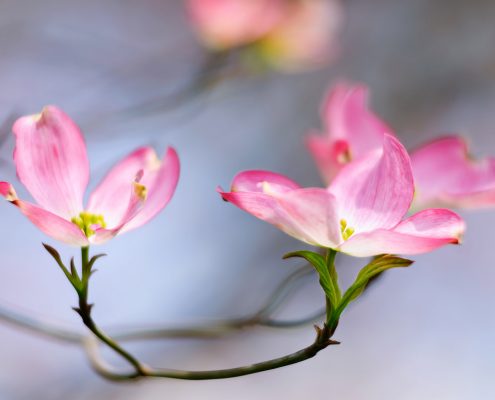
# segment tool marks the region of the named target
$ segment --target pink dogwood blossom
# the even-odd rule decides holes
[[[469,157],[465,141],[459,137],[452,136],[437,139],[419,148],[411,153],[411,159],[416,191],[413,208],[417,209],[429,206],[441,206],[475,208],[495,205],[495,158],[476,161]],[[307,145],[315,160],[324,180],[329,184],[337,173],[350,162],[363,156],[379,147],[384,134],[393,134],[388,125],[368,109],[368,88],[361,84],[342,83],[336,85],[330,92],[322,108],[322,118],[325,123],[325,131],[324,135],[312,133],[307,137]]]
[[[411,158],[417,190],[415,197],[415,204],[422,207],[431,204],[443,204],[451,207],[476,208],[495,207],[495,158],[487,158],[480,160],[475,160],[470,157],[467,144],[463,138],[455,136],[450,136],[437,139],[422,146],[411,153]]]
[[[159,160],[152,148],[144,147],[133,152],[113,167],[107,175],[91,194],[87,206],[83,208],[83,198],[89,179],[89,164],[84,140],[78,127],[64,112],[53,106],[48,106],[38,115],[25,116],[17,120],[13,128],[16,140],[14,157],[18,178],[35,200],[37,204],[30,203],[19,199],[12,185],[7,182],[0,182],[0,194],[13,204],[43,232],[55,239],[71,245],[84,246],[103,243],[116,235],[136,228],[148,222],[166,206],[175,191],[179,175],[179,161],[175,150],[168,148],[163,160]]]
[[[336,37],[341,24],[341,8],[338,0],[186,0],[191,21],[205,45],[214,50],[225,50],[246,46],[251,50],[250,54],[263,63],[282,70],[296,70],[317,67],[328,62],[335,53],[337,48]]]
[[[206,45],[215,49],[223,50],[248,44],[260,39],[274,28],[277,23],[283,18],[284,10],[284,0],[186,0],[191,21]]]
[[[384,133],[392,134],[392,130],[387,125],[368,109],[368,88],[363,85],[355,85],[344,82],[340,82],[330,91],[321,108],[321,117],[324,122],[325,131],[323,135],[319,133],[311,133],[307,138],[307,145],[315,160],[322,176],[327,184],[331,182],[338,172],[348,163],[365,155],[369,152],[382,147]]]
[[[409,156],[399,141],[389,134],[382,136],[382,145],[349,164],[338,173],[329,188],[302,188],[285,176],[265,171],[248,171],[238,174],[234,179],[230,193],[219,190],[224,199],[262,220],[271,223],[286,233],[306,243],[336,250],[356,256],[371,256],[384,253],[403,254],[415,254],[427,252],[450,243],[458,243],[465,229],[463,220],[454,212],[444,209],[427,209],[403,220],[413,200],[414,186]]]

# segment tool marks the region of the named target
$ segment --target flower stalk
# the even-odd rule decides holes
[[[106,370],[101,366],[95,366],[96,370],[103,376],[109,379],[121,381],[147,377],[154,377],[178,379],[195,380],[223,379],[247,375],[283,367],[304,361],[313,357],[320,351],[331,345],[340,343],[331,339],[337,327],[336,321],[330,317],[331,324],[324,323],[322,327],[315,326],[316,332],[316,338],[311,345],[293,353],[277,358],[246,366],[219,370],[195,371],[185,371],[170,369],[153,369],[144,364],[126,350],[115,340],[104,332],[96,323],[92,317],[93,304],[88,302],[89,283],[95,261],[103,255],[96,255],[90,258],[88,245],[81,248],[81,276],[80,280],[72,259],[71,261],[71,272],[64,266],[57,251],[49,246],[44,246],[61,267],[78,294],[78,307],[74,308],[81,318],[85,326],[103,343],[129,363],[133,370],[127,373],[114,373]],[[334,251],[330,249],[327,259],[333,276],[336,277],[334,262],[335,256]],[[327,316],[332,316],[335,307],[333,302],[327,302]]]
[[[136,372],[140,374],[144,373],[144,366],[136,359],[109,336],[102,331],[95,323],[91,315],[93,304],[88,303],[88,295],[89,279],[92,273],[92,268],[97,256],[93,257],[90,261],[89,256],[89,246],[81,248],[82,275],[81,282],[81,290],[77,290],[79,301],[79,307],[74,309],[80,316],[84,324],[94,335],[128,362],[135,368]]]

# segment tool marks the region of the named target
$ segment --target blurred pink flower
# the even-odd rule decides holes
[[[148,222],[166,206],[175,191],[179,175],[179,161],[175,150],[169,147],[162,161],[158,159],[153,149],[149,147],[143,147],[133,152],[112,168],[108,174],[91,194],[87,207],[83,208],[83,196],[89,180],[89,164],[84,140],[78,127],[64,112],[53,106],[48,106],[38,115],[26,116],[17,120],[13,128],[16,139],[14,157],[18,178],[38,204],[34,204],[19,199],[12,185],[7,182],[0,182],[0,194],[17,207],[43,232],[55,239],[72,245],[85,246],[104,243],[116,235],[136,228]]]
[[[341,24],[342,14],[339,0],[187,0],[190,18],[200,37],[207,46],[215,50],[224,50],[247,45],[251,51],[250,54],[263,63],[276,68],[289,71],[317,67],[330,61],[337,49],[336,37]]]
[[[436,140],[412,152],[411,159],[416,191],[413,207],[417,209],[429,206],[468,207],[486,207],[495,205],[495,158],[476,161],[469,158],[465,141],[459,137],[444,137]],[[322,118],[325,123],[325,135],[311,133],[307,138],[307,145],[315,160],[324,180],[329,184],[337,173],[349,163],[380,147],[383,135],[393,133],[386,123],[368,109],[368,88],[361,84],[353,84],[340,82],[331,90],[322,108]]]
[[[415,204],[425,206],[432,204],[444,204],[452,207],[475,208],[495,207],[495,158],[488,158],[480,160],[474,160],[470,158],[466,141],[462,137],[451,136],[439,138],[424,145],[411,153],[411,158],[417,190],[415,196]]]
[[[330,91],[321,108],[321,117],[324,122],[325,133],[322,135],[318,133],[311,133],[307,138],[307,145],[315,160],[322,176],[328,185],[342,168],[351,161],[357,159],[382,146],[384,132],[392,135],[392,130],[374,114],[368,108],[368,88],[363,85],[340,82]]]
[[[284,176],[264,171],[248,171],[238,174],[234,179],[230,193],[219,190],[224,199],[262,220],[271,223],[286,233],[309,244],[333,249],[359,257],[370,256],[386,253],[401,254],[415,254],[427,252],[450,243],[458,243],[465,229],[463,219],[448,209],[428,209],[403,220],[410,206],[413,196],[413,180],[409,156],[399,141],[389,134],[382,137],[382,146],[342,169],[328,188],[303,188]]]
[[[258,40],[269,32],[281,20],[284,13],[284,0],[186,0],[191,21],[206,45],[215,49],[222,50],[248,44]]]

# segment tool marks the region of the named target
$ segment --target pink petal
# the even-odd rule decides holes
[[[6,199],[8,201],[12,201],[18,198],[15,191],[13,187],[10,183],[6,182],[0,182],[0,195]]]
[[[86,237],[80,228],[71,222],[60,217],[48,211],[33,204],[18,199],[12,186],[6,182],[0,182],[0,194],[13,204],[18,207],[25,216],[45,234],[59,241],[72,245],[83,247],[89,244]]]
[[[167,152],[163,162],[159,160],[154,150],[150,147],[142,147],[133,152],[113,167],[90,196],[87,208],[89,212],[96,214],[102,214],[108,226],[117,226],[127,211],[129,191],[130,184],[135,180],[138,172],[142,171],[141,183],[147,187],[149,204],[141,209],[147,213],[140,219],[142,223],[151,218],[168,202],[177,183],[179,168],[177,156],[174,150],[170,149]]]
[[[259,39],[273,28],[283,15],[284,9],[284,2],[280,0],[188,0],[187,3],[191,21],[198,31],[201,37],[208,46],[218,49],[226,49],[247,44]]]
[[[53,106],[49,106],[44,108],[41,114],[36,116],[26,116],[18,119],[14,125],[13,130],[16,137],[16,145],[14,156],[18,177],[41,207],[66,219],[76,216],[82,211],[83,196],[89,179],[89,167],[84,140],[79,129],[70,118],[61,110]]]
[[[111,228],[101,228],[95,227],[95,234],[89,237],[91,244],[103,244],[114,237],[121,232],[124,227],[138,215],[146,200],[146,197],[142,191],[146,187],[135,180],[131,187],[130,193],[126,207],[126,209],[119,222]]]
[[[339,247],[341,251],[355,256],[362,257],[372,256],[380,254],[399,254],[408,255],[424,253],[428,252],[448,244],[458,244],[465,229],[465,225],[462,219],[452,211],[444,209],[429,209],[416,214],[400,223],[394,228],[390,230],[380,229],[370,232],[358,234],[350,238]]]
[[[346,166],[337,176],[328,189],[336,197],[339,207],[339,214],[346,222],[348,227],[352,228],[356,233],[370,231],[381,228],[389,229],[398,224],[409,208],[413,197],[414,185],[410,161],[407,152],[400,142],[393,136],[386,134],[383,141],[383,149],[374,151],[365,157]]]
[[[369,90],[365,85],[353,83],[339,82],[329,93],[321,109],[322,118],[326,123],[326,135],[319,142],[310,137],[307,142],[309,149],[316,161],[321,174],[327,183],[331,182],[335,175],[350,161],[361,158],[371,151],[382,147],[384,133],[392,134],[392,130],[381,119],[368,109]]]
[[[146,186],[148,193],[145,203],[139,213],[127,224],[123,227],[122,232],[126,232],[141,226],[148,222],[158,214],[168,204],[174,193],[178,182],[180,171],[180,164],[178,156],[174,149],[169,148],[164,157],[158,170],[150,172],[144,169],[144,174],[141,183]]]
[[[258,191],[252,192],[220,192],[224,200],[228,201],[247,212],[262,220],[274,225],[289,235],[307,243],[314,245],[335,248],[341,240],[339,224],[336,214],[335,199],[326,190],[317,188],[299,189],[282,192],[271,192],[269,182],[266,194]]]
[[[326,183],[330,183],[338,172],[350,161],[350,154],[349,142],[342,140],[333,141],[328,138],[321,135],[312,134],[306,137],[306,144],[316,163],[321,175]]]
[[[298,184],[283,175],[268,171],[258,170],[251,170],[249,171],[245,171],[237,174],[232,183],[231,188],[231,192],[264,192],[264,184],[268,183],[272,191],[283,193],[284,192],[300,188]]]
[[[476,161],[469,158],[468,147],[463,138],[453,136],[441,138],[431,142],[412,153],[411,159],[417,190],[414,203],[415,207],[422,207],[432,204],[439,204],[460,207],[473,208],[495,206],[495,158],[488,158]]]

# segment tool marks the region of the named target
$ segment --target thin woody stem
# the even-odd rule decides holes
[[[79,308],[73,308],[80,315],[83,322],[88,329],[99,339],[118,354],[126,360],[135,368],[136,372],[141,374],[144,370],[144,366],[110,337],[101,330],[95,323],[91,315],[92,304],[88,304],[88,293],[89,279],[91,275],[91,265],[89,259],[89,247],[81,247],[82,273],[82,279],[83,289],[77,292],[79,297]]]
[[[138,328],[110,329],[111,335],[115,340],[123,341],[150,340],[165,338],[214,338],[249,327],[260,326],[266,326],[276,328],[294,328],[321,319],[325,314],[325,310],[321,309],[307,316],[296,319],[280,320],[274,319],[272,315],[290,294],[299,287],[303,279],[313,274],[315,270],[308,265],[303,265],[293,272],[279,284],[269,297],[265,304],[256,312],[243,318],[220,320],[210,324],[176,327],[151,327],[146,329]],[[0,305],[0,320],[35,333],[41,334],[47,337],[70,343],[80,344],[86,339],[86,335],[80,333],[79,331],[64,327],[62,323],[55,323],[5,305]]]
[[[207,380],[224,379],[242,376],[284,367],[307,360],[315,356],[318,352],[331,345],[339,344],[339,342],[330,339],[337,326],[331,327],[325,324],[322,328],[315,327],[317,332],[316,340],[309,346],[300,350],[285,356],[250,365],[241,367],[217,370],[197,371],[190,371],[170,369],[153,369],[143,364],[139,363],[139,367],[132,372],[115,372],[101,357],[99,351],[98,344],[93,341],[85,341],[86,349],[93,367],[100,375],[108,379],[118,381],[122,381],[148,377],[177,379],[188,380]]]
[[[316,339],[311,345],[300,350],[285,356],[242,367],[217,370],[197,371],[192,371],[169,369],[153,369],[143,364],[135,357],[124,349],[113,339],[102,331],[96,324],[91,316],[91,310],[92,306],[88,303],[83,291],[79,293],[79,308],[76,310],[82,318],[83,322],[94,335],[110,348],[125,359],[133,367],[134,371],[130,373],[119,374],[108,371],[99,364],[95,370],[108,379],[121,380],[128,380],[147,377],[166,378],[190,380],[201,380],[224,379],[252,374],[279,368],[304,361],[313,357],[320,351],[332,344],[338,344],[338,342],[330,340],[337,327],[337,320],[332,325],[324,324],[322,328],[316,327],[317,333]],[[88,267],[83,262],[83,271]],[[331,310],[327,310],[327,314],[331,313]],[[83,255],[83,260],[88,258]]]

